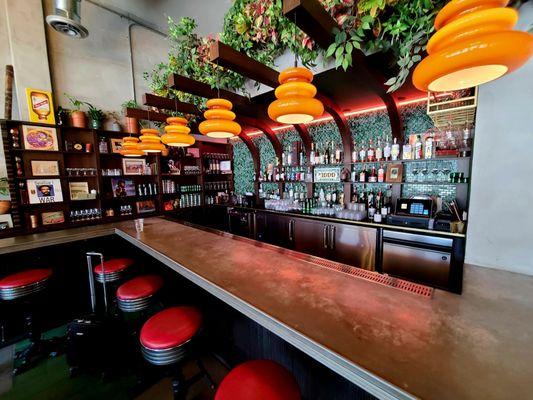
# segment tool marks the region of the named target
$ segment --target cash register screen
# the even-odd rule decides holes
[[[402,199],[398,199],[397,208],[397,214],[400,215],[413,216],[426,217],[430,217],[431,210],[432,204],[431,200]]]
[[[429,210],[425,208],[423,203],[411,203],[410,206],[409,213],[413,215],[417,215],[428,216],[429,214]]]

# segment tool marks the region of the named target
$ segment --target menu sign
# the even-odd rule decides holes
[[[322,168],[314,168],[314,183],[334,183],[341,182],[341,167],[326,167]]]

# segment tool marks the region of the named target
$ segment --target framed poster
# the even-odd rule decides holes
[[[62,202],[63,200],[61,185],[60,179],[31,179],[27,181],[29,196],[29,204],[42,204],[51,203]]]
[[[29,113],[30,121],[48,124],[55,124],[54,107],[51,92],[32,88],[26,88],[26,94]]]
[[[396,164],[391,164],[387,166],[386,177],[385,181],[389,183],[401,183],[403,179],[403,165],[400,163]]]
[[[113,190],[113,197],[122,197],[135,196],[136,193],[134,184],[132,179],[111,178],[111,182]]]
[[[110,140],[112,153],[120,153],[121,149],[122,151],[123,139],[111,138]]]
[[[144,201],[140,201],[136,202],[136,207],[138,215],[139,214],[144,214],[151,213],[156,211],[155,203],[154,200],[146,200]]]
[[[0,230],[11,228],[13,228],[13,223],[12,219],[11,214],[4,214],[0,215]]]
[[[29,150],[52,151],[59,151],[58,143],[56,128],[47,127],[23,125],[22,130],[23,137],[24,149]]]
[[[144,172],[146,165],[146,161],[143,159],[129,159],[125,158],[122,160],[123,166],[123,171],[124,175],[142,175]]]
[[[42,221],[42,225],[48,225],[64,223],[65,221],[64,215],[63,211],[55,211],[51,212],[43,212],[41,215]]]
[[[69,186],[70,196],[71,200],[84,200],[88,198],[89,190],[88,182],[69,182]]]
[[[59,176],[59,166],[58,161],[36,160],[31,160],[31,168],[33,176]]]

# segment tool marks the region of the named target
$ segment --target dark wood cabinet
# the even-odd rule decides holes
[[[329,258],[328,228],[328,224],[319,221],[297,218],[299,219],[293,219],[294,223],[294,249],[301,252],[324,258]]]
[[[328,225],[328,238],[329,258],[335,261],[365,269],[370,270],[375,270],[376,248],[377,243],[376,234],[376,229],[359,226],[354,226],[336,223]]]

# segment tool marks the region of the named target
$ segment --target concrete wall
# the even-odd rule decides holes
[[[479,88],[479,101],[477,113],[471,191],[471,202],[466,254],[466,261],[473,264],[518,272],[533,275],[533,59],[525,66],[513,73]],[[522,6],[518,29],[526,30],[533,25],[533,5],[530,1]]]

